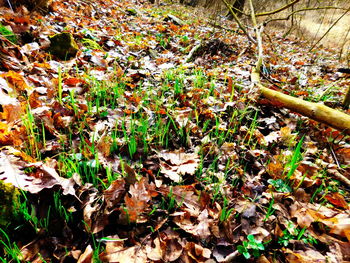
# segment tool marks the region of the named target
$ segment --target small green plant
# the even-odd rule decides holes
[[[275,202],[273,196],[271,200],[272,201],[270,201],[268,209],[266,213],[266,215],[264,219],[264,221],[268,220],[269,217],[274,213],[276,209],[273,208],[274,202]]]
[[[167,38],[166,37],[163,33],[159,33],[157,34],[156,35],[156,41],[160,43],[159,44],[162,48],[166,49],[167,48],[169,44],[171,39],[169,38],[171,37]]]
[[[265,248],[262,242],[255,240],[254,236],[252,235],[248,235],[247,237],[248,241],[243,241],[243,244],[238,246],[237,249],[246,259],[249,259],[252,255],[256,258],[260,256],[260,251],[263,251]]]
[[[289,167],[288,174],[287,172],[286,178],[289,180],[294,173],[297,168],[298,168],[299,162],[300,161],[302,157],[301,152],[301,147],[303,143],[304,137],[304,135],[298,143],[297,146],[294,151],[291,161],[287,164],[287,167]]]
[[[95,235],[93,234],[91,229],[89,225],[83,220],[82,221],[82,222],[85,226],[86,231],[91,235],[92,245],[91,243],[92,250],[93,248],[92,258],[91,262],[98,263],[102,263],[101,259],[100,259],[99,255],[101,251],[101,243],[99,239],[96,239]]]
[[[293,240],[300,240],[307,244],[317,244],[317,240],[310,235],[305,233],[306,229],[306,228],[299,229],[297,226],[295,226],[293,222],[290,221],[289,220],[285,230],[283,230],[283,236],[278,238],[278,243],[285,247],[287,247],[290,241]]]
[[[72,220],[72,215],[69,211],[68,213],[67,209],[63,206],[62,201],[62,196],[60,192],[54,192],[54,207],[57,212],[59,216],[65,220],[65,222],[68,222]]]
[[[220,222],[224,222],[225,221],[229,218],[231,214],[234,209],[235,208],[228,209],[228,201],[225,196],[224,198],[224,202],[223,207],[221,211],[220,216],[219,218]]]
[[[73,109],[75,116],[78,116],[79,110],[77,106],[77,102],[75,98],[75,92],[72,88],[69,92],[69,94],[70,104]]]
[[[176,197],[173,193],[172,188],[170,188],[170,190],[166,197],[167,198],[162,197],[162,200],[159,206],[162,210],[166,210],[170,212],[174,210],[177,207],[181,207],[183,200],[182,202],[182,199],[180,203],[177,203]]]
[[[22,191],[22,197],[23,199],[20,203],[19,201],[18,217],[20,217],[22,218],[32,226],[36,232],[38,232],[40,228],[40,221],[38,217],[36,215],[36,211],[34,205],[31,205],[25,193],[25,192]]]
[[[248,131],[246,137],[245,135],[244,142],[248,136],[248,140],[247,145],[250,145],[250,143],[253,137],[253,135],[258,123],[257,122],[258,111],[256,111],[251,124]]]
[[[15,34],[7,27],[3,26],[0,22],[0,35],[2,35],[7,39],[13,43],[16,44],[17,42],[17,38]]]
[[[11,262],[15,262],[20,263],[21,261],[20,259],[22,256],[21,252],[16,243],[10,241],[10,239],[8,235],[4,230],[0,228],[0,233],[1,235],[0,240],[0,244],[3,248],[3,251],[5,255],[6,256],[2,257],[0,255],[0,261],[4,263]]]
[[[195,88],[203,88],[204,86],[208,81],[208,80],[205,74],[202,70],[198,69],[194,71],[194,75],[195,77],[193,83]]]
[[[28,154],[37,158],[40,159],[41,155],[40,148],[40,142],[43,142],[43,145],[45,145],[45,131],[46,130],[42,129],[42,133],[36,124],[35,118],[31,111],[29,104],[26,108],[26,115],[22,118],[23,124],[26,129],[27,136],[28,140],[28,145],[27,152]],[[42,128],[45,128],[44,127],[42,124]]]
[[[274,179],[269,179],[268,182],[270,184],[274,187],[277,192],[285,193],[289,193],[291,192],[291,188],[284,180],[280,179],[272,180]]]
[[[57,89],[58,96],[58,100],[61,105],[62,105],[63,102],[62,101],[63,90],[62,83],[62,74],[61,67],[59,67],[58,70],[58,91]]]
[[[98,156],[97,150],[95,146],[94,139],[92,139],[92,143],[86,141],[84,137],[81,134],[79,148],[75,151],[79,152],[69,154],[65,153],[61,153],[58,158],[59,166],[59,171],[62,176],[70,178],[74,173],[79,174],[81,178],[83,183],[91,183],[95,186],[99,186],[108,187],[100,177],[101,173],[104,172],[103,168],[99,161]],[[85,155],[81,153],[86,153]]]
[[[124,139],[127,143],[130,157],[131,159],[135,153],[136,153],[138,144],[136,128],[135,121],[133,118],[133,116],[132,115],[129,123],[130,124],[127,125],[127,121],[125,118],[122,124],[122,128],[124,137]],[[129,125],[129,127],[126,127],[128,126]]]

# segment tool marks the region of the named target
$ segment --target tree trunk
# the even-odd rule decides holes
[[[235,0],[235,1],[233,0],[232,3],[233,3],[232,7],[234,8],[231,8],[235,11],[236,9],[242,11],[242,13],[244,8],[245,2],[247,0]],[[230,13],[232,12],[228,12],[227,17],[228,19],[232,20],[233,18],[232,14]],[[242,14],[240,12],[236,12],[236,15],[239,17],[241,17]]]

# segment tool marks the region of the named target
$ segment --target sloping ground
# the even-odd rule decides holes
[[[194,17],[189,9],[176,5],[151,6],[147,3],[105,0],[101,1],[52,2],[49,15],[29,14],[23,8],[15,13],[1,8],[1,24],[10,25],[18,39],[0,37],[0,74],[1,134],[0,171],[2,202],[2,261],[59,262],[335,262],[350,262],[349,168],[349,138],[340,132],[278,107],[278,102],[270,102],[260,98],[251,88],[250,71],[255,62],[256,50],[239,32],[214,30],[204,20]],[[308,54],[306,44],[274,34],[264,44],[266,63],[264,70],[266,85],[292,95],[338,107],[349,83],[347,77],[335,72],[335,53],[331,50],[318,50]],[[53,49],[53,35],[64,32],[61,46],[76,41],[77,45],[71,45],[68,61]],[[236,29],[228,21],[223,27]]]

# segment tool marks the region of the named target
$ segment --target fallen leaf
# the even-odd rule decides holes
[[[25,78],[20,74],[16,72],[11,70],[6,73],[4,73],[0,76],[6,79],[18,93],[25,91],[29,91],[31,89],[27,84]]]
[[[154,239],[153,242],[154,245],[146,246],[146,253],[148,258],[155,261],[158,261],[163,259],[163,254],[164,254],[163,250],[164,249],[164,244],[162,250],[161,242],[159,238],[158,237]]]
[[[287,250],[283,253],[287,254],[286,258],[289,263],[314,263],[327,262],[326,257],[324,256],[319,252],[315,250],[309,249],[305,251],[295,250],[293,251],[289,249],[285,249]]]
[[[334,192],[336,193],[330,193],[325,196],[326,199],[332,204],[339,207],[344,209],[348,209],[349,207],[349,206],[342,195],[340,193]]]
[[[181,182],[181,176],[186,174],[193,175],[198,167],[199,163],[199,158],[198,154],[194,153],[186,153],[181,149],[173,151],[166,151],[158,152],[157,156],[165,161],[160,160],[161,171],[165,176],[169,178],[175,182]]]
[[[48,166],[41,162],[31,163],[27,163],[19,158],[18,156],[24,155],[19,151],[8,146],[7,149],[3,149],[0,153],[0,180],[2,180],[6,183],[9,183],[18,188],[29,192],[34,194],[39,192],[44,189],[51,188],[57,185],[61,186],[64,196],[69,194],[75,196],[75,191],[74,187],[75,183],[74,179],[69,179],[60,177],[54,169]],[[24,168],[28,167],[38,169],[40,176],[36,177],[29,175],[24,172]]]
[[[110,248],[109,247],[108,252],[103,253],[100,257],[100,258],[103,262],[107,262],[134,263],[143,263],[148,262],[146,253],[139,246],[135,246],[133,247],[126,248],[122,247]],[[108,243],[109,244],[113,242]]]
[[[110,186],[105,190],[103,194],[106,205],[106,212],[110,213],[117,209],[118,207],[118,203],[120,202],[121,198],[125,191],[125,183],[124,179],[120,179],[112,182]]]
[[[88,263],[92,262],[93,252],[93,250],[91,246],[92,245],[88,245],[85,250],[83,254],[81,254],[77,262],[78,263]]]
[[[149,206],[149,202],[152,197],[152,190],[149,192],[145,185],[150,186],[146,182],[146,178],[142,178],[140,181],[130,186],[129,195],[126,195],[124,199],[125,203],[125,207],[126,208],[122,209],[121,219],[125,221],[141,223],[147,221],[147,217],[145,215]]]

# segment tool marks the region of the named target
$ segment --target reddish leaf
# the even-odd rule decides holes
[[[350,208],[349,207],[347,203],[342,195],[336,192],[334,193],[330,193],[325,196],[326,199],[332,204],[339,207],[346,209]]]

